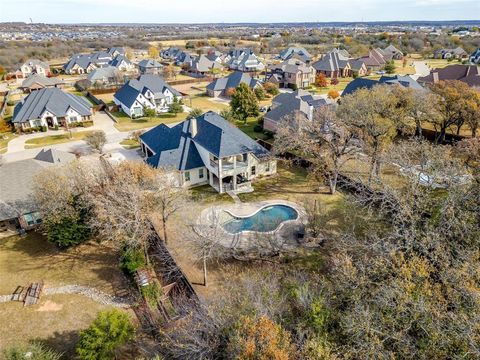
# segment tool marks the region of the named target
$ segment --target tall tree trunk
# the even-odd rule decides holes
[[[164,238],[163,239],[165,244],[167,244],[167,234],[166,221],[165,217],[162,217],[163,233]]]
[[[206,259],[206,255],[204,255],[203,258],[203,270],[204,282],[204,286],[206,287],[208,286],[207,277],[207,268]]]
[[[334,171],[333,175],[330,175],[329,178],[329,182],[330,194],[333,195],[336,193],[336,189],[338,180],[338,172],[336,171]]]
[[[416,121],[416,134],[415,132],[416,137],[422,137],[422,130],[421,123],[420,121]]]

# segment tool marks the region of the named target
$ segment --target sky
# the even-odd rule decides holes
[[[208,23],[251,22],[268,23],[279,22],[376,21],[407,20],[480,20],[480,0],[242,0],[238,1],[218,0],[0,0],[0,22],[17,21],[29,22],[31,17],[34,22],[57,23]]]

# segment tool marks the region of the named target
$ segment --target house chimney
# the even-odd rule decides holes
[[[195,118],[193,118],[189,121],[191,121],[190,128],[191,136],[194,137],[196,136],[198,131],[197,124],[197,119]]]

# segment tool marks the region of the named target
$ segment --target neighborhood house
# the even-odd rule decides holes
[[[65,92],[58,88],[44,88],[32,92],[15,106],[12,122],[17,128],[26,129],[46,126],[50,127],[61,126],[67,126],[72,123],[92,121],[92,104],[84,97]]]
[[[228,76],[216,79],[207,86],[206,89],[207,95],[211,97],[227,97],[231,96],[231,92],[235,89],[242,83],[247,84],[251,89],[255,89],[258,86],[260,86],[259,82],[251,77],[248,73],[244,73],[239,71],[236,71]]]
[[[16,79],[25,78],[33,74],[38,74],[46,77],[51,75],[49,64],[45,62],[41,61],[37,59],[29,59],[23,64],[21,66],[15,73]]]
[[[276,161],[271,159],[267,150],[215,112],[208,112],[199,117],[187,120],[171,128],[162,124],[143,134],[140,138],[141,148],[147,163],[154,167],[171,168],[180,172],[179,184],[185,187],[208,184],[221,193],[231,190],[251,189],[251,180],[260,176],[269,175],[276,173]]]
[[[158,113],[167,112],[170,104],[172,104],[175,98],[181,99],[181,94],[165,82],[163,78],[157,75],[146,74],[134,79],[130,80],[121,87],[114,95],[114,103],[118,106],[131,118],[144,116],[144,108],[154,109]]]

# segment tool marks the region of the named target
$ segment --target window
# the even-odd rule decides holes
[[[190,181],[190,173],[191,172],[187,171],[184,173],[185,177],[185,181],[188,182]]]
[[[199,170],[199,179],[203,179],[204,177],[204,169],[202,168],[200,169]]]
[[[256,168],[257,167],[253,166],[251,168],[251,175],[256,175]]]
[[[266,172],[270,172],[270,162],[267,162],[266,167]]]
[[[70,116],[69,119],[70,122],[76,122],[77,121],[77,117],[75,116]]]
[[[24,219],[28,226],[31,226],[35,224],[35,223],[34,219],[33,214],[25,214],[24,217]]]

